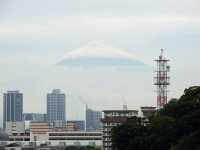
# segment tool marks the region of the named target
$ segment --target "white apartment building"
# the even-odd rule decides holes
[[[124,122],[129,118],[135,116],[139,115],[137,110],[128,110],[124,109],[126,110],[103,110],[104,114],[104,118],[102,120],[101,118],[102,126],[102,149],[105,150],[109,150],[113,149],[111,147],[111,132],[110,134],[112,127],[119,125]]]

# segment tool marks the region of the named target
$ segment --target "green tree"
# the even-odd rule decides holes
[[[200,86],[194,86],[184,90],[184,94],[178,99],[172,99],[161,109],[157,111],[153,117],[149,118],[150,121],[148,126],[143,126],[140,118],[132,118],[127,121],[119,126],[113,128],[112,133],[112,145],[113,149],[122,150],[135,150],[133,149],[142,150],[200,150]]]
[[[123,150],[128,150],[130,146],[132,150],[136,149],[137,150],[141,150],[139,149],[143,147],[140,144],[141,141],[145,135],[146,127],[142,125],[141,124],[141,118],[134,117],[129,119],[125,122],[118,126],[112,128],[111,133],[112,145],[112,149]]]

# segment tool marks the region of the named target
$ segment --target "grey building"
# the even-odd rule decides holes
[[[70,120],[66,122],[69,123],[75,123],[76,124],[75,129],[75,131],[85,131],[85,122],[82,120]]]
[[[9,91],[6,93],[4,93],[3,98],[4,99],[3,104],[3,127],[5,130],[6,126],[6,122],[22,122],[23,120],[23,94],[18,91]]]
[[[65,116],[66,112],[65,105],[65,94],[62,93],[61,94],[59,89],[54,89],[52,93],[48,93],[47,96],[47,122],[55,127],[65,127],[66,125],[66,120]]]
[[[101,131],[101,124],[100,120],[102,117],[102,112],[100,111],[95,111],[91,109],[88,109],[87,107],[86,112],[86,131]]]

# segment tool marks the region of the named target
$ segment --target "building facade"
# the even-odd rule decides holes
[[[102,112],[100,111],[95,111],[91,109],[88,109],[87,107],[86,112],[86,131],[101,131],[101,124],[100,120],[102,117]]]
[[[65,142],[67,146],[68,145],[80,146],[83,145],[90,145],[93,141],[94,145],[99,145],[99,147],[102,143],[102,139],[101,132],[78,132],[74,131],[68,132],[57,132],[53,131],[55,132],[31,132],[30,137],[30,141],[53,142],[53,141],[58,142]]]
[[[153,116],[156,112],[156,107],[151,107],[147,106],[145,107],[140,107],[141,109],[141,114],[142,122],[144,125],[148,125],[149,123],[149,117]]]
[[[54,89],[52,93],[47,94],[47,122],[52,125],[54,126],[52,127],[65,127],[66,125],[66,120],[65,116],[66,112],[65,101],[65,94],[62,93],[61,94],[59,89]]]
[[[25,123],[23,122],[6,122],[6,131],[8,135],[20,135],[25,133]]]
[[[22,122],[23,120],[23,94],[18,91],[9,91],[6,93],[4,93],[3,98],[4,99],[3,104],[3,128],[6,129],[6,122]]]
[[[82,120],[71,120],[67,121],[67,128],[69,123],[69,125],[73,125],[72,124],[74,125],[74,131],[85,131],[85,122]]]
[[[156,107],[151,107],[145,106],[147,107],[140,107],[141,109],[141,116],[144,117],[149,117],[154,115],[156,111]]]
[[[135,116],[139,115],[137,110],[105,110],[103,111],[104,113],[104,117],[105,118],[101,119],[102,125],[102,149],[105,150],[111,150],[111,132],[110,134],[112,127],[119,125],[124,122],[129,118]]]

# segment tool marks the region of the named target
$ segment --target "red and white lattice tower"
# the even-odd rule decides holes
[[[161,55],[160,55],[158,60],[154,60],[157,62],[157,68],[156,72],[157,76],[155,77],[154,78],[154,85],[158,86],[157,87],[157,107],[158,109],[163,107],[167,102],[167,94],[169,91],[168,92],[168,87],[170,84],[170,77],[168,77],[168,74],[170,70],[170,66],[166,64],[170,60],[166,60],[163,55],[163,51],[161,48]]]

